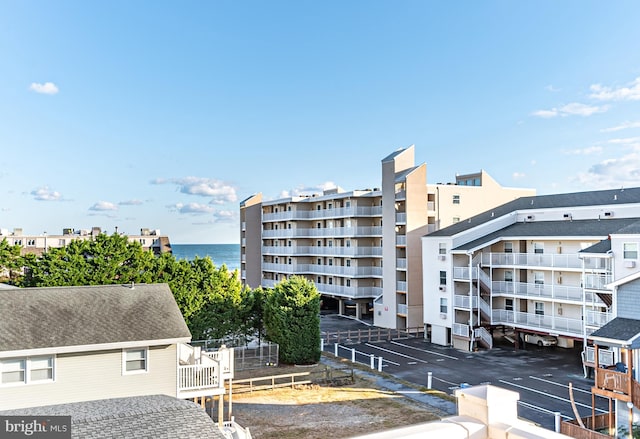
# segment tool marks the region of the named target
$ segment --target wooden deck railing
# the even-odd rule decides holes
[[[421,327],[402,329],[377,328],[373,328],[353,330],[329,332],[324,333],[322,337],[326,344],[333,343],[356,343],[382,341],[388,341],[394,339],[414,337],[423,337],[425,328]]]
[[[354,383],[354,368],[341,368],[337,369],[331,368],[326,368],[321,371],[310,371],[275,375],[249,378],[237,380],[233,380],[233,393],[239,393],[250,392],[262,390],[272,390],[277,388],[288,387],[292,388],[298,385],[302,385],[314,383],[337,382],[342,382],[346,381]]]
[[[605,431],[609,426],[609,413],[596,415],[595,419],[595,423],[592,423],[592,417],[581,418],[586,428],[581,427],[576,420],[564,421],[561,424],[561,433],[576,439],[609,439],[612,437],[599,431]]]
[[[595,384],[597,388],[619,393],[623,395],[630,395],[630,386],[629,377],[627,373],[618,372],[614,370],[598,368],[600,369],[596,369],[595,380]],[[622,400],[627,400],[623,398],[618,398]]]

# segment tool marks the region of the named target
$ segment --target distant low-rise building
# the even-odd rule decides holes
[[[51,248],[59,248],[64,247],[75,240],[90,240],[99,234],[103,233],[100,227],[94,227],[90,229],[77,229],[67,228],[63,229],[62,234],[49,234],[45,232],[35,235],[24,233],[22,228],[14,228],[11,232],[5,228],[0,228],[0,241],[6,239],[7,243],[12,246],[17,245],[21,247],[21,254],[34,254],[39,255]],[[126,234],[129,242],[139,242],[143,249],[152,251],[157,255],[171,252],[171,246],[169,237],[165,235],[161,235],[160,230],[154,229],[142,228],[139,235]]]

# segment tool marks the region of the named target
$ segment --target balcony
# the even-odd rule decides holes
[[[262,239],[277,238],[298,238],[321,237],[361,237],[382,236],[382,226],[372,226],[370,227],[345,227],[323,228],[299,228],[262,230]]]
[[[475,296],[461,295],[454,295],[454,307],[466,310],[477,309],[478,307],[478,297],[474,295]]]
[[[470,336],[470,329],[469,325],[457,323],[453,323],[452,328],[452,335],[460,337],[469,338]]]
[[[584,277],[584,284],[586,289],[598,290],[612,292],[605,287],[613,281],[613,275],[609,274],[597,274],[587,273]]]
[[[561,269],[575,269],[577,270],[582,268],[582,262],[577,254],[554,254],[532,253],[491,253],[482,255],[482,265],[496,267],[533,267]]]
[[[316,287],[321,294],[337,296],[344,298],[369,298],[374,299],[382,294],[382,287],[351,287],[328,284],[315,283]]]
[[[352,267],[333,265],[305,264],[290,264],[262,263],[262,270],[281,273],[294,274],[310,274],[331,275],[353,277],[382,277],[382,267],[360,266],[352,266]]]
[[[357,217],[380,217],[382,214],[382,206],[359,207],[354,206],[332,209],[310,210],[295,210],[273,213],[265,213],[262,217],[263,222],[294,220],[306,220],[328,218]]]
[[[501,309],[492,309],[492,324],[496,325],[501,324],[512,326],[516,326],[522,329],[539,330],[549,331],[574,336],[583,335],[583,323],[581,319],[573,319],[549,315],[541,315],[533,313],[518,312]]]
[[[184,399],[193,398],[202,396],[221,395],[225,393],[224,380],[233,378],[234,350],[225,348],[213,353],[205,353],[201,349],[182,343],[178,345],[178,351],[179,363],[177,367],[177,397]]]
[[[404,304],[397,304],[397,314],[406,315],[404,316],[408,315],[408,305]]]
[[[382,257],[382,247],[373,246],[367,247],[360,246],[344,247],[322,246],[263,246],[262,251],[263,255],[285,255],[308,256],[334,256],[357,257]]]
[[[396,284],[396,291],[398,292],[402,292],[406,293],[408,291],[407,288],[407,282],[405,281],[397,281]]]
[[[397,258],[396,261],[396,269],[402,270],[406,270],[407,268],[407,259],[405,258]]]
[[[492,281],[492,294],[497,295],[501,295],[523,297],[538,299],[555,300],[570,302],[583,303],[583,291],[581,287],[575,286],[567,286],[555,284],[544,284],[504,281]]]
[[[406,235],[397,235],[396,238],[396,245],[399,246],[406,246],[407,240]]]
[[[585,324],[590,327],[599,328],[611,321],[614,317],[612,313],[602,312],[590,310],[586,310],[585,317]]]
[[[406,224],[406,213],[396,213],[396,224]]]

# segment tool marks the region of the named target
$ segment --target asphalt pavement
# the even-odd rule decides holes
[[[500,343],[492,349],[469,352],[432,344],[421,338],[409,337],[380,342],[354,343],[341,343],[338,348],[338,356],[355,360],[364,365],[374,365],[373,376],[379,367],[388,375],[398,380],[380,378],[382,387],[395,391],[394,387],[406,395],[434,407],[433,395],[423,400],[416,389],[429,385],[429,372],[431,372],[431,388],[450,394],[457,388],[482,384],[491,384],[520,393],[519,415],[546,428],[553,429],[555,412],[559,412],[564,420],[574,418],[568,387],[572,384],[576,408],[582,417],[591,415],[591,389],[593,379],[584,379],[579,349],[567,349],[556,347],[541,347],[527,345],[526,349],[517,349],[507,343]],[[321,331],[344,331],[370,328],[369,324],[335,315],[324,315],[321,319]],[[596,398],[596,413],[606,412],[607,404],[605,398]],[[455,414],[455,404],[449,403],[437,407],[445,413]],[[325,351],[335,353],[336,345],[327,345]]]

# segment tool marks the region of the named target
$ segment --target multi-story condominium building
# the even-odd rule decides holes
[[[100,227],[94,227],[90,230],[86,229],[76,230],[66,227],[60,235],[51,235],[46,232],[36,235],[24,234],[22,228],[14,228],[11,233],[5,228],[0,229],[0,242],[5,238],[10,246],[17,245],[21,246],[21,250],[22,254],[41,254],[47,251],[47,249],[64,247],[74,240],[90,240],[102,232]],[[171,246],[168,236],[161,235],[160,230],[143,228],[138,235],[127,235],[129,242],[139,242],[144,249],[153,251],[155,255],[163,253],[171,252]]]
[[[457,176],[455,183],[427,185],[427,164],[415,165],[414,146],[396,151],[382,160],[382,177],[381,188],[347,191],[337,188],[317,194],[266,201],[259,193],[240,202],[241,234],[241,277],[244,283],[253,288],[259,286],[270,287],[291,275],[302,275],[314,281],[324,300],[336,300],[339,312],[344,313],[347,306],[355,307],[356,318],[372,311],[376,327],[405,328],[423,327],[423,311],[421,237],[425,234],[454,223],[486,209],[526,195],[534,195],[536,191],[528,189],[503,188],[485,172]]]
[[[527,333],[556,336],[559,346],[572,347],[577,340],[586,346],[588,336],[616,316],[612,309],[615,299],[612,295],[614,281],[638,272],[640,237],[640,188],[527,197],[520,198],[423,237],[424,321],[432,342],[468,350],[479,346],[492,347],[492,331],[497,327],[514,329],[513,340],[517,343],[527,340]]]

